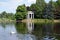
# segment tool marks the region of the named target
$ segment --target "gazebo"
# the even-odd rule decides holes
[[[27,15],[27,19],[34,19],[34,12],[30,11],[28,11]]]
[[[28,12],[27,13],[27,19],[34,19],[34,13],[28,6],[27,8]]]

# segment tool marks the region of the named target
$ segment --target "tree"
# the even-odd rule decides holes
[[[34,14],[35,16],[33,17],[38,18],[39,18],[40,14],[39,16],[39,11],[40,11],[38,6],[36,4],[32,4],[31,6],[31,10],[35,11],[34,12]]]
[[[6,13],[8,12],[4,11],[0,14],[0,18],[7,19],[14,20],[15,18],[15,14],[11,13]]]
[[[7,13],[5,12],[7,11],[3,11],[1,14],[1,18],[5,18]]]
[[[54,3],[55,9],[54,13],[55,19],[60,19],[60,0],[58,0]]]
[[[16,30],[18,33],[23,33],[23,34],[27,32],[26,24],[24,23],[19,23],[19,22],[15,24]]]
[[[31,9],[35,11],[35,18],[41,18],[42,12],[44,10],[45,4],[46,4],[44,0],[36,0],[36,4],[32,4],[31,7]]]
[[[26,11],[26,6],[24,5],[20,5],[22,6],[18,6],[16,10],[16,15],[15,13],[16,20],[18,20],[26,18],[27,10]]]
[[[52,1],[50,1],[46,6],[43,13],[43,18],[48,19],[54,19],[54,11],[55,9]]]
[[[6,18],[14,20],[15,18],[15,14],[11,13],[7,13]]]

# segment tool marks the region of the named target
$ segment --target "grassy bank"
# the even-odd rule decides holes
[[[49,23],[54,22],[55,23],[60,22],[60,20],[55,20],[43,19],[25,19],[21,21],[24,22],[29,22],[40,23]]]
[[[52,22],[52,20],[44,19],[25,19],[21,21],[24,22],[29,22],[40,23],[47,23]]]
[[[15,20],[4,18],[0,18],[0,23],[4,23],[9,22],[7,23],[11,22],[15,22]]]
[[[21,21],[26,23],[27,22],[39,23],[49,23],[54,22],[55,23],[60,22],[60,20],[54,20],[42,19],[25,19]],[[5,18],[0,18],[0,23],[3,22],[3,23],[8,22],[8,23],[11,22],[16,22],[16,20],[9,19]]]

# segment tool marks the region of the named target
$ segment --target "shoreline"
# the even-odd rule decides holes
[[[56,23],[60,23],[60,20],[54,20],[42,19],[25,19],[19,22],[24,22],[24,23],[28,22],[37,23],[48,23],[52,22]],[[0,19],[0,23],[6,23],[9,22],[7,23],[12,22],[16,22],[16,20],[8,19]]]
[[[3,18],[4,19],[0,19],[0,23],[6,23],[15,22],[15,20]]]
[[[52,22],[56,23],[60,23],[60,20],[54,20],[42,19],[25,19],[21,21],[24,22],[32,22],[36,23],[40,22],[41,23],[45,23],[46,22],[47,23]]]

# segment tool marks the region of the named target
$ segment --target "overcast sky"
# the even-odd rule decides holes
[[[36,2],[36,0],[0,0],[0,13],[4,11],[8,12],[9,13],[15,13],[16,11],[16,9],[18,6],[19,5],[25,4],[26,6],[30,6],[31,4]],[[44,0],[48,3],[50,0]],[[53,0],[55,1],[57,0]]]

